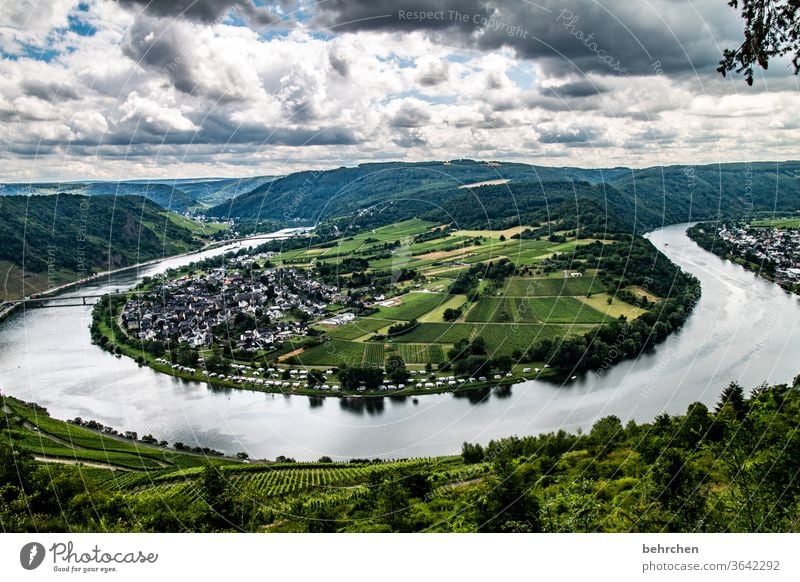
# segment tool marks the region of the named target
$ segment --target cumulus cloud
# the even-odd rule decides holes
[[[562,3],[485,0],[410,0],[400,8],[387,0],[331,0],[320,3],[264,3],[247,0],[125,1],[95,0],[85,3],[56,0],[28,5],[2,3],[0,46],[10,57],[0,60],[0,154],[7,178],[21,180],[58,178],[267,174],[372,161],[441,159],[472,157],[564,165],[603,166],[796,157],[800,128],[794,114],[798,79],[773,67],[754,89],[721,77],[712,70],[727,39],[741,33],[731,10],[710,3],[657,0],[644,4],[611,0],[574,0],[566,13]]]

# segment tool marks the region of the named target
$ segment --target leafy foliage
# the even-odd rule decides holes
[[[725,50],[717,70],[724,76],[732,70],[743,74],[748,85],[753,85],[753,68],[756,64],[766,70],[770,59],[788,54],[792,55],[795,76],[800,72],[800,3],[796,0],[729,0],[728,5],[734,8],[741,8],[741,14],[745,22],[744,40],[738,48]]]

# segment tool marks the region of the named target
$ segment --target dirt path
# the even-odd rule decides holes
[[[106,469],[114,471],[129,472],[133,471],[132,469],[110,464],[88,461],[80,461],[76,460],[41,456],[34,455],[34,460],[46,463],[70,465],[78,465],[88,467]]]
[[[304,351],[304,348],[299,348],[287,353],[280,356],[279,355],[278,361],[282,362],[294,356],[298,355]]]

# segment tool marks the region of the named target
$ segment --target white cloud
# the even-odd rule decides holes
[[[599,67],[584,75],[572,68],[556,71],[537,60],[523,61],[510,47],[484,51],[445,45],[419,31],[394,32],[366,31],[319,35],[302,23],[284,32],[193,20],[162,18],[127,10],[108,0],[97,0],[80,17],[97,30],[89,37],[62,30],[77,7],[75,2],[39,3],[31,18],[4,5],[3,43],[10,43],[18,58],[0,61],[0,134],[4,172],[9,179],[224,175],[271,173],[380,160],[413,160],[470,157],[515,159],[537,163],[611,166],[796,157],[799,134],[794,113],[798,81],[791,76],[751,89],[711,72],[639,76],[614,74]],[[19,47],[23,37],[59,53],[48,61],[29,58]],[[678,18],[670,7],[670,27],[693,27],[689,11]],[[713,33],[714,19],[705,19]]]

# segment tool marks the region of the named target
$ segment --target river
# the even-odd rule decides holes
[[[648,238],[677,264],[700,278],[703,296],[683,328],[645,356],[618,364],[601,375],[589,373],[565,386],[531,381],[473,396],[429,395],[417,398],[348,401],[330,397],[322,399],[241,391],[213,391],[205,384],[180,380],[143,368],[128,358],[117,358],[91,344],[89,333],[91,307],[33,309],[12,316],[0,326],[0,388],[5,393],[46,406],[54,417],[94,419],[121,430],[133,430],[173,442],[211,447],[229,453],[245,451],[253,458],[273,458],[279,454],[310,461],[326,454],[336,459],[416,457],[457,453],[463,441],[485,442],[498,437],[590,428],[596,419],[613,414],[626,420],[649,421],[661,412],[680,413],[694,400],[713,405],[724,385],[735,380],[749,389],[762,382],[787,383],[800,371],[800,302],[777,286],[701,249],[685,236],[686,225],[671,225],[648,234]],[[239,243],[197,255],[169,259],[146,267],[113,274],[80,290],[82,294],[128,289],[143,277],[248,243]]]

